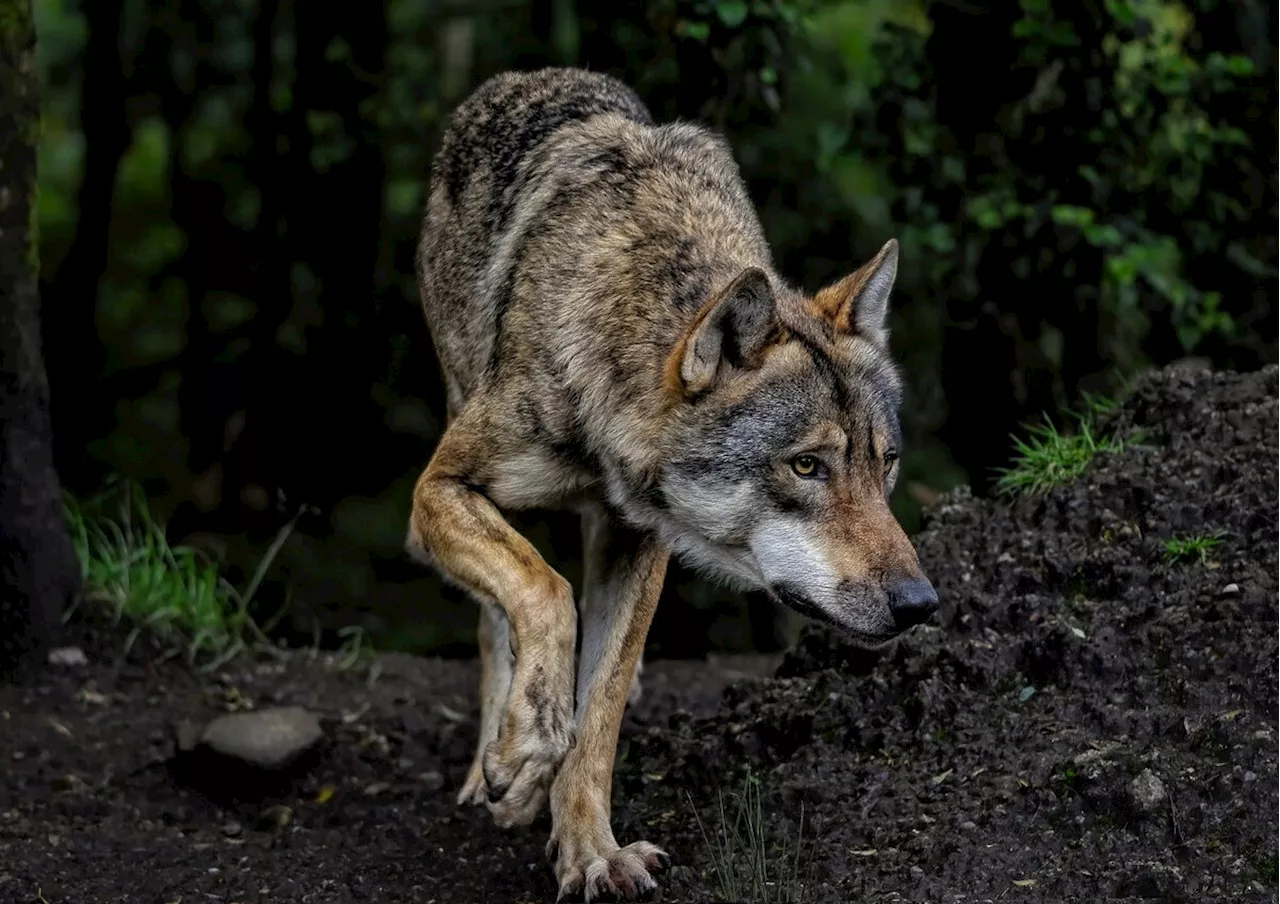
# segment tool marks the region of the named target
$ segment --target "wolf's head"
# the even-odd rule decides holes
[[[887,353],[886,308],[896,274],[897,244],[890,240],[872,261],[811,299],[771,283],[764,270],[748,268],[708,302],[669,360],[667,378],[674,415],[658,486],[670,543],[691,563],[747,586],[761,587],[800,613],[832,623],[860,641],[877,643],[929,618],[938,601],[910,542],[891,512],[887,500],[897,478],[902,445],[898,414],[902,384]]]

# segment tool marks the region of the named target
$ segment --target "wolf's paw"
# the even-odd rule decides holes
[[[503,828],[527,825],[534,821],[547,805],[551,786],[559,766],[574,743],[571,710],[571,697],[562,700],[539,696],[531,690],[527,693],[512,693],[500,735],[487,746],[483,757],[482,774],[488,806],[496,824]]]
[[[646,900],[659,888],[654,876],[670,866],[670,857],[655,845],[642,841],[619,848],[614,843],[607,848],[579,847],[575,849],[568,847],[561,848],[556,867],[559,890],[557,901],[629,901]],[[548,847],[553,851],[556,845],[553,841]]]

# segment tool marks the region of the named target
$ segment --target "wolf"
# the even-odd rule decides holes
[[[764,590],[779,602],[874,646],[929,618],[938,600],[887,500],[899,473],[902,381],[889,353],[885,314],[897,272],[898,246],[891,238],[871,261],[810,296],[776,273],[765,237],[726,139],[693,121],[658,124],[633,89],[605,74],[566,67],[494,75],[457,107],[433,163],[416,262],[422,306],[447,389],[447,426],[414,490],[405,548],[479,601],[480,737],[458,804],[485,804],[499,826],[528,825],[550,805],[549,843],[560,897],[632,899],[652,891],[669,855],[647,840],[619,845],[610,826],[611,781],[620,723],[638,674],[643,647],[672,553],[718,580]],[[533,508],[580,512],[585,574],[578,595],[503,515]]]

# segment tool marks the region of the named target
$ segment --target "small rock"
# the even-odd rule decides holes
[[[685,865],[675,865],[670,868],[667,874],[669,883],[689,883],[694,881],[698,878],[698,874],[692,867]]]
[[[82,791],[88,787],[87,783],[78,776],[74,774],[69,773],[54,780],[52,784],[53,789],[59,793],[68,793]]]
[[[912,878],[916,880],[923,878],[924,872],[922,868],[917,865],[911,866],[909,871]]]
[[[301,707],[292,706],[233,713],[219,717],[207,725],[200,737],[200,742],[218,753],[264,769],[276,769],[284,767],[321,741],[324,733],[316,716]]]
[[[201,733],[201,727],[189,721],[182,721],[177,725],[175,730],[177,750],[185,753],[192,751],[199,744]]]
[[[380,795],[391,788],[390,783],[384,782],[376,782],[367,786],[364,790],[365,796],[374,797]]]
[[[968,833],[978,830],[975,822],[967,820],[960,823],[958,827],[960,831]]]
[[[1073,763],[1077,766],[1084,766],[1097,761],[1103,760],[1111,754],[1119,750],[1121,746],[1119,743],[1110,741],[1097,742],[1093,748],[1085,751],[1073,757]]]
[[[279,829],[289,825],[293,817],[293,811],[291,807],[281,804],[276,804],[266,808],[259,814],[257,822],[258,828],[264,830]]]
[[[230,821],[222,826],[222,831],[223,835],[229,838],[234,838],[240,836],[243,830],[241,824],[235,821]]]
[[[1144,769],[1132,782],[1130,788],[1133,797],[1139,808],[1145,811],[1152,811],[1164,802],[1167,796],[1167,791],[1162,781],[1149,769]]]
[[[48,654],[47,663],[54,666],[67,667],[83,666],[88,664],[87,656],[81,648],[74,646],[53,648]]]
[[[444,785],[444,778],[440,772],[435,770],[423,773],[417,776],[417,780],[423,786],[426,791],[431,792],[440,790]]]
[[[1240,586],[1236,583],[1233,582],[1226,585],[1220,592],[1223,597],[1232,596],[1240,594],[1241,590]]]

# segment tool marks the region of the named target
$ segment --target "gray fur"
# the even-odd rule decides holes
[[[850,466],[872,468],[878,442],[900,448],[900,379],[881,341],[885,311],[897,264],[896,245],[859,284],[853,335],[840,335],[813,315],[804,297],[773,270],[770,251],[728,145],[720,136],[693,122],[656,125],[633,91],[608,76],[576,70],[548,69],[530,73],[505,73],[484,84],[458,109],[436,162],[418,257],[424,308],[443,365],[454,415],[478,394],[501,406],[494,471],[518,472],[530,492],[510,490],[506,507],[519,508],[599,495],[633,525],[659,532],[676,549],[720,578],[751,586],[761,579],[742,546],[747,525],[772,512],[805,509],[804,500],[779,482],[772,458],[793,437],[823,418],[840,424],[850,438]],[[688,410],[673,411],[661,390],[666,360],[709,299],[752,270],[744,305],[729,299],[729,308],[748,312],[749,343],[762,346],[769,323],[786,329],[796,354],[782,355],[742,377],[755,383],[748,397],[730,402],[711,395]],[[721,323],[733,330],[736,320],[712,314],[688,353],[684,374],[707,354],[721,354]],[[740,507],[719,511],[712,526],[688,505],[701,492],[731,495],[745,484]],[[517,481],[494,474],[491,480],[505,488]]]
[[[662,851],[642,841],[619,849],[607,821],[609,765],[598,758],[611,750],[671,551],[720,580],[765,589],[776,599],[873,643],[902,628],[901,587],[924,583],[913,548],[887,507],[901,449],[901,380],[888,354],[885,314],[897,267],[897,245],[890,240],[872,262],[810,298],[779,275],[739,171],[724,138],[694,122],[656,124],[633,91],[611,77],[579,70],[549,69],[497,75],[459,106],[435,163],[417,260],[422,302],[447,385],[450,426],[417,486],[408,544],[490,606],[481,630],[484,739],[459,798],[487,801],[500,825],[528,824],[549,799],[561,891],[609,892],[610,875],[624,875],[632,889],[649,888]],[[585,512],[586,579],[575,609],[565,581],[504,521],[503,510],[567,506]],[[584,630],[575,699],[572,658],[576,614]],[[510,637],[514,666],[493,645]],[[563,726],[570,718],[579,736],[574,746]],[[506,633],[492,620],[503,613],[510,623]]]

